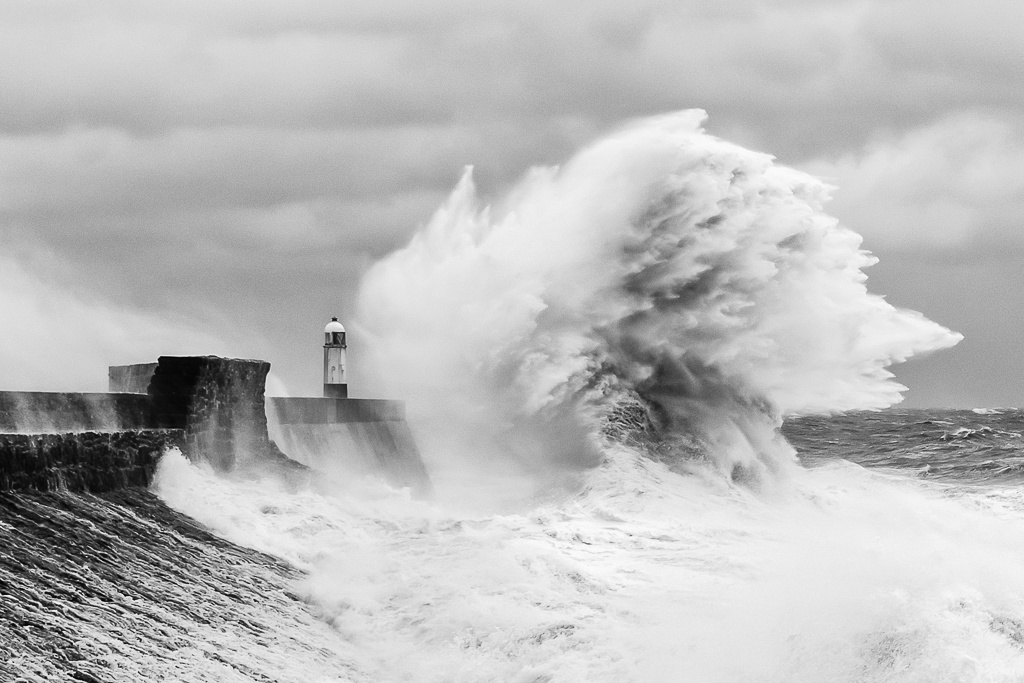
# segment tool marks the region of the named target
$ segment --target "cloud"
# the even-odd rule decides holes
[[[957,0],[900,0],[895,2],[873,3],[864,25],[865,35],[888,65],[908,72],[942,77],[939,82],[946,79],[962,79],[962,85],[977,87],[967,89],[970,97],[976,96],[984,88],[999,84],[1008,84],[1019,78],[1012,66],[1024,56],[1024,4],[1010,0],[986,0],[972,5],[972,11],[965,13],[963,4]],[[1004,95],[1020,101],[1020,89],[1013,89]]]
[[[162,306],[191,315],[198,302],[225,309],[228,316],[252,315],[268,293],[276,297],[306,290],[310,301],[347,300],[365,264],[402,244],[446,195],[468,159],[476,159],[482,180],[494,187],[512,179],[535,158],[532,151],[542,146],[549,157],[571,147],[577,129],[572,122],[557,121],[537,127],[512,122],[470,129],[455,126],[325,130],[317,129],[211,128],[177,129],[154,135],[134,135],[120,129],[76,129],[50,134],[0,136],[0,248],[47,251],[59,257],[59,267],[41,266],[41,274],[130,306]]]
[[[965,18],[961,3],[908,1],[872,2],[677,3],[664,1],[563,3],[442,1],[245,3],[211,0],[200,3],[12,3],[0,28],[0,89],[8,98],[0,113],[0,128],[21,132],[58,130],[70,125],[152,132],[180,127],[363,128],[579,117],[607,126],[627,117],[698,105],[711,110],[712,125],[743,131],[777,152],[782,139],[788,153],[805,154],[828,140],[812,122],[827,114],[835,124],[830,136],[861,141],[882,118],[895,127],[920,123],[946,101],[962,107],[980,99],[991,106],[1020,106],[1024,95],[1017,86],[1017,67],[1024,55],[1016,0],[979,0]]]
[[[975,248],[997,243],[1017,249],[1024,247],[1024,128],[1015,120],[973,113],[955,115],[892,140],[874,142],[858,153],[845,155],[833,161],[819,161],[806,164],[804,168],[840,186],[829,209],[866,238],[868,248],[941,250]]]
[[[118,129],[74,130],[51,135],[9,136],[0,139],[0,207],[8,216],[38,213],[117,214],[224,206],[264,206],[325,197],[382,196],[425,184],[438,185],[443,172],[439,168],[454,164],[468,145],[463,131],[425,127],[366,131],[253,128],[181,128],[154,136],[135,136]]]
[[[582,3],[377,0],[232,1],[10,0],[0,10],[0,251],[52,255],[31,267],[32,276],[88,299],[194,319],[226,319],[251,331],[287,326],[267,347],[282,356],[299,342],[304,319],[343,313],[365,264],[400,246],[431,213],[469,163],[484,197],[501,196],[530,166],[556,164],[625,119],[694,106],[710,111],[709,132],[777,155],[784,164],[814,163],[843,186],[832,208],[873,240],[902,245],[910,226],[935,221],[933,245],[1011,233],[1010,220],[1018,207],[1008,189],[987,208],[980,193],[945,192],[949,204],[897,195],[904,177],[932,167],[910,162],[885,194],[884,158],[870,156],[889,143],[893,154],[923,158],[926,141],[911,149],[914,137],[951,112],[971,111],[1004,127],[1009,149],[1020,150],[1022,92],[1018,68],[1024,57],[1018,0],[977,0],[968,14],[953,0],[804,0],[695,2],[590,0]],[[988,144],[992,165],[1012,171],[1012,154]],[[880,198],[892,213],[875,212],[860,205]]]
[[[0,366],[3,370],[4,390],[77,390],[106,391],[107,365],[154,361],[161,354],[216,353],[229,354],[232,346],[210,331],[209,325],[177,317],[164,317],[145,312],[126,310],[86,295],[73,293],[40,279],[6,255],[0,255],[0,301],[4,330],[0,338]]]

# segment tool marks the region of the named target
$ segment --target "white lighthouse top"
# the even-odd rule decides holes
[[[332,320],[324,327],[324,333],[345,332],[344,326],[338,321],[337,317],[332,317]]]

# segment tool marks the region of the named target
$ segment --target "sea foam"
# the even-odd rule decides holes
[[[233,540],[285,558],[308,572],[296,590],[360,657],[360,669],[380,681],[644,682],[649,681],[1010,681],[1024,676],[1024,577],[1024,515],[1020,506],[840,463],[803,471],[777,428],[787,413],[885,407],[901,397],[888,365],[954,344],[960,336],[867,291],[863,269],[873,262],[855,234],[822,211],[831,189],[820,181],[702,132],[703,112],[690,111],[636,122],[587,148],[560,168],[536,169],[502,200],[483,207],[467,171],[450,198],[406,246],[374,266],[364,279],[356,331],[377,356],[380,391],[405,398],[437,491],[434,501],[421,502],[379,483],[334,489],[328,481],[298,492],[271,481],[228,481],[176,458],[164,459],[156,487],[163,498]]]

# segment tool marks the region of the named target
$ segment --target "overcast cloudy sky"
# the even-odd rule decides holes
[[[869,288],[965,334],[960,347],[899,369],[911,405],[1024,405],[1024,296],[1024,4],[1019,0],[880,0],[676,1],[288,0],[102,1],[5,0],[0,7],[0,375],[5,389],[104,389],[106,364],[150,361],[161,353],[218,353],[266,358],[291,393],[318,392],[321,327],[331,314],[350,313],[359,276],[369,263],[404,243],[453,187],[465,164],[473,164],[482,193],[495,197],[532,165],[559,163],[582,144],[629,118],[696,106],[709,111],[708,130],[829,179],[840,187],[831,208],[882,260],[870,272]]]

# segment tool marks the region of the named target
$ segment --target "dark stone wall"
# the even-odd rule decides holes
[[[282,466],[290,471],[306,469],[286,457],[268,437],[263,393],[269,362],[211,357],[161,357],[151,373],[143,366],[121,366],[134,369],[122,373],[112,368],[110,377],[128,388],[146,376],[148,395],[132,393],[102,394],[35,392],[0,392],[0,433],[0,451],[0,490],[19,489],[89,491],[105,491],[124,486],[148,486],[158,457],[168,445],[178,446],[189,458],[206,460],[221,472],[252,464]]]
[[[335,473],[349,472],[356,476],[368,474],[380,475],[389,483],[398,487],[409,487],[415,496],[421,497],[429,494],[432,486],[414,438],[405,417],[405,406],[403,401],[368,399],[295,398],[267,398],[267,411],[274,428],[274,436],[291,457],[315,470]]]
[[[378,460],[380,468],[386,479],[394,485],[410,487],[414,495],[420,497],[428,495],[432,489],[432,485],[409,425],[405,420],[353,423],[350,427],[359,440],[366,445]]]
[[[138,364],[108,367],[108,392],[146,394],[151,378],[157,367],[158,363],[147,363],[145,364]]]
[[[372,399],[298,398],[286,397],[270,397],[266,399],[267,413],[280,424],[335,424],[339,423],[405,420],[405,407],[403,401]]]
[[[276,425],[273,433],[276,440],[291,457],[316,471],[340,478],[378,476],[394,487],[408,487],[416,498],[430,495],[432,485],[409,426],[404,420],[366,421],[365,422],[290,424]]]
[[[230,471],[241,465],[270,461],[285,464],[291,462],[269,438],[264,400],[265,382],[271,364],[258,360],[230,359],[211,356],[197,357],[161,356],[149,385],[148,391],[152,406],[154,427],[185,429],[186,453],[195,458],[199,457],[209,462],[219,471]]]
[[[110,432],[82,432],[58,434],[0,434],[0,491],[15,490],[102,492],[130,486],[148,486],[160,456],[168,446],[184,447],[185,436],[184,430],[130,430]]]
[[[331,384],[325,383],[323,386],[323,397],[333,399],[348,399],[348,387],[347,383],[343,384]]]
[[[111,385],[136,390],[143,378],[148,378],[147,393],[81,394],[38,392],[0,392],[0,433],[0,450],[0,490],[16,489],[104,491],[121,486],[147,485],[158,457],[166,445],[177,445],[190,459],[207,461],[218,471],[271,468],[290,476],[306,477],[308,467],[333,469],[359,461],[367,472],[383,475],[390,483],[424,493],[430,490],[430,481],[406,421],[403,402],[371,399],[297,398],[265,398],[265,382],[271,364],[257,360],[164,356],[155,364],[111,367]],[[275,422],[275,436],[283,439],[294,459],[284,455],[268,434],[268,411]]]
[[[95,430],[142,429],[151,426],[150,402],[147,396],[135,394],[29,392],[5,392],[0,392],[0,432],[65,432]]]

